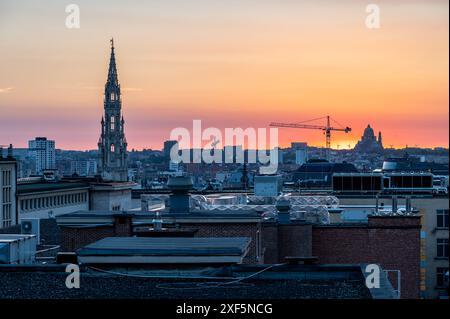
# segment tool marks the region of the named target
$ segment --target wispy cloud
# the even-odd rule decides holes
[[[4,88],[0,88],[0,93],[7,93],[13,90],[15,88],[11,87],[6,87]]]

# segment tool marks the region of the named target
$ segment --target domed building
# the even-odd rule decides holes
[[[370,123],[365,129],[363,135],[356,145],[354,149],[356,151],[364,153],[372,153],[381,152],[383,149],[382,139],[381,132],[378,133],[378,140],[376,137],[374,131],[370,125]]]

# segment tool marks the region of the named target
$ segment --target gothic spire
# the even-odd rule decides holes
[[[124,133],[124,121],[121,112],[120,86],[118,82],[118,78],[116,65],[113,39],[111,39],[111,51],[107,81],[105,86],[104,105],[104,116],[101,121],[102,130],[98,146],[99,151],[98,168],[99,172],[105,180],[116,181],[127,181],[128,177],[127,164],[127,144]]]
[[[111,43],[111,51],[110,60],[109,64],[108,77],[106,85],[112,85],[119,86],[118,81],[116,65],[114,47],[114,41],[112,37],[110,41]]]

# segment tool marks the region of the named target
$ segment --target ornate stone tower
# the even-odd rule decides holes
[[[111,53],[107,81],[105,86],[104,105],[104,115],[101,121],[101,135],[98,143],[99,157],[98,170],[104,180],[121,182],[128,180],[127,158],[127,144],[124,133],[124,120],[121,114],[121,96],[117,73],[115,58],[114,45],[113,39],[111,39]]]

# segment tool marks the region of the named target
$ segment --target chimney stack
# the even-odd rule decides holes
[[[190,209],[190,199],[189,190],[191,190],[193,185],[192,178],[189,176],[181,175],[183,176],[174,176],[170,177],[167,184],[168,188],[172,191],[169,198],[169,209],[170,213],[189,213]]]
[[[285,199],[279,199],[276,203],[276,208],[278,211],[277,215],[278,217],[278,223],[281,224],[289,224],[290,222],[290,208],[291,208],[289,200]]]

